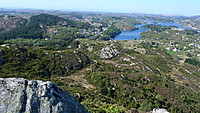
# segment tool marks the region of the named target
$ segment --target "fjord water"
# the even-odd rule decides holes
[[[192,29],[190,28],[184,27],[180,25],[177,23],[161,23],[150,21],[146,21],[149,23],[145,24],[135,25],[138,29],[139,27],[139,29],[132,31],[123,31],[113,39],[116,40],[131,40],[143,38],[140,36],[141,33],[146,31],[149,29],[143,28],[140,27],[143,26],[144,26],[148,24],[152,24],[166,26],[175,26],[182,29]]]
[[[123,31],[113,39],[116,40],[127,40],[140,39],[141,38],[140,35],[141,33],[146,31],[149,29],[143,28],[140,27],[145,25],[147,24],[141,24],[139,25],[135,25],[138,29],[139,27],[139,29],[132,31]]]
[[[184,27],[182,26],[177,23],[156,23],[155,25],[170,26],[175,26],[182,29],[190,29],[192,28]]]

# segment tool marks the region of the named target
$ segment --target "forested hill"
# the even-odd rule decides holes
[[[59,25],[74,27],[81,29],[87,29],[91,27],[92,26],[88,23],[80,22],[72,21],[74,20],[65,19],[61,17],[56,16],[47,14],[39,14],[41,15],[32,16],[30,19],[30,23],[37,23],[48,26]]]
[[[17,28],[7,32],[0,33],[0,41],[3,42],[17,45],[22,46],[46,47],[48,47],[56,49],[62,49],[73,48],[74,44],[76,47],[77,41],[76,43],[75,39],[82,38],[87,38],[93,40],[108,40],[112,39],[121,32],[119,28],[112,24],[107,26],[94,26],[93,27],[92,22],[84,22],[67,19],[53,15],[45,14],[39,14],[41,15],[36,15],[31,17],[22,25]]]
[[[19,27],[21,28],[15,29],[13,30],[5,33],[1,33],[0,36],[0,40],[5,40],[19,38],[32,39],[45,38],[46,28],[48,26],[60,25],[65,26],[78,28],[87,29],[91,27],[91,25],[87,23],[80,22],[76,22],[72,20],[65,19],[57,16],[46,14],[41,14],[39,15],[33,16],[24,24],[26,25]]]
[[[63,22],[68,20],[65,19],[57,16],[46,14],[39,14],[41,15],[32,16],[30,19],[30,23],[34,23],[46,25],[50,26],[55,25],[57,25],[59,23],[63,23]]]
[[[13,16],[4,15],[0,16],[0,33],[5,32],[12,31],[13,30],[21,27],[24,26],[27,21],[26,19],[20,18]]]

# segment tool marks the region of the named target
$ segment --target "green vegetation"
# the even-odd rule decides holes
[[[42,14],[31,17],[24,26],[14,30],[0,34],[0,67],[0,77],[21,77],[29,79],[38,79],[46,81],[48,80],[56,83],[63,89],[68,91],[82,104],[92,113],[123,113],[132,109],[136,109],[140,112],[149,112],[154,108],[164,108],[173,113],[180,112],[198,112],[200,104],[200,93],[199,82],[200,84],[199,60],[196,54],[200,54],[197,48],[199,43],[198,40],[200,35],[196,32],[189,30],[171,30],[172,26],[168,27],[164,26],[148,25],[143,27],[151,29],[141,34],[143,38],[139,40],[125,41],[105,41],[113,38],[124,29],[134,28],[134,24],[140,23],[136,19],[125,17],[101,16],[93,14],[84,16],[73,14],[68,14],[79,19],[78,21],[66,19],[52,15]],[[107,59],[100,56],[113,56]],[[171,21],[167,19],[160,19],[164,21]],[[80,21],[90,21],[86,23]],[[97,26],[92,26],[93,23]]]
[[[0,38],[1,40],[5,40],[17,38],[43,38],[43,32],[41,27],[38,23],[31,22],[27,23],[24,27],[19,28],[9,32],[2,33],[0,34]]]
[[[184,60],[188,58],[188,57],[198,59],[196,60],[200,60],[198,56],[197,56],[199,53],[199,47],[200,43],[199,42],[200,38],[199,37],[200,35],[197,31],[193,30],[174,29],[169,29],[166,27],[162,26],[158,26],[150,25],[149,28],[150,30],[147,31],[142,33],[141,36],[144,38],[140,39],[144,41],[143,42],[150,47],[163,49],[164,50],[174,56],[175,60],[176,59]],[[159,44],[154,44],[154,43],[158,43]],[[166,28],[168,29],[165,29]],[[153,29],[155,30],[152,30]]]
[[[1,40],[5,40],[19,38],[26,38],[24,39],[28,38],[32,38],[35,39],[39,38],[43,38],[43,32],[39,24],[35,23],[37,24],[33,23],[29,23],[27,26],[17,29],[13,31],[7,32],[0,34],[0,38]]]
[[[2,59],[5,63],[0,66],[1,72],[1,76],[4,77],[16,76],[19,77],[30,78],[34,79],[49,78],[59,76],[67,76],[76,71],[82,68],[87,65],[90,61],[86,55],[80,52],[74,53],[75,49],[73,52],[73,50],[67,51],[68,50],[62,51],[54,51],[48,48],[22,48],[15,46],[14,48],[12,47],[9,49],[4,49],[2,50],[5,55],[3,55]]]
[[[1,15],[0,18],[0,33],[2,33],[10,31],[15,30],[21,27],[24,27],[27,22],[27,20],[26,19],[13,16],[9,15]]]
[[[68,49],[56,51],[46,47],[41,48],[35,47],[25,47],[21,48],[13,45],[8,48],[4,47],[0,48],[3,52],[2,60],[5,62],[0,65],[0,69],[1,77],[23,77],[29,79],[36,79],[49,80],[58,84],[62,88],[67,90],[91,112],[124,112],[133,108],[137,109],[138,111],[145,112],[151,111],[154,108],[164,108],[171,112],[192,111],[198,111],[199,101],[199,95],[198,97],[199,88],[190,82],[198,83],[200,80],[196,77],[200,74],[197,70],[199,67],[187,64],[181,65],[165,52],[158,49],[152,49],[140,44],[134,49],[126,49],[129,45],[130,42],[119,42],[93,41],[81,39],[75,44],[74,49]],[[102,50],[100,49],[112,45],[125,49],[120,54],[111,59],[100,59],[97,51]],[[88,47],[93,49],[92,51],[88,51]],[[193,75],[188,74],[193,72]],[[187,79],[182,78],[187,76]]]
[[[2,40],[0,40],[0,45],[4,44],[4,41]]]
[[[156,17],[152,15],[153,16],[148,16],[142,17],[143,19],[150,20],[154,22],[158,22],[167,23],[175,23],[175,20],[172,18],[167,16],[165,17],[160,16],[162,17],[160,17],[156,16]]]
[[[178,27],[173,26],[165,26],[159,25],[149,24],[141,27],[146,28],[147,28],[152,31],[160,32],[173,28],[171,27],[176,28]]]
[[[189,63],[193,65],[200,66],[200,61],[199,61],[196,59],[187,59],[186,58],[185,63]]]
[[[37,23],[49,26],[56,25],[59,23],[61,23],[67,20],[64,20],[66,19],[57,16],[45,14],[41,14],[41,15],[32,16],[30,19],[30,23]]]
[[[39,39],[48,38],[48,36],[45,36],[45,34],[47,26],[59,25],[73,27],[80,29],[87,29],[91,27],[89,24],[85,23],[76,22],[71,20],[67,20],[63,18],[57,16],[45,14],[40,14],[42,15],[32,16],[30,19],[30,20],[25,26],[15,30],[8,32],[0,34],[0,39],[3,40],[13,39],[17,38],[30,39]]]
[[[138,29],[139,28],[135,27],[135,25],[140,24],[142,23],[138,21],[133,18],[124,17],[126,18],[122,18],[118,19],[118,20],[114,25],[118,28],[123,31],[130,31]]]
[[[121,33],[120,29],[119,29],[114,26],[109,27],[106,31],[103,32],[103,33],[105,36],[103,40],[108,40],[115,37],[117,35]]]
[[[164,50],[169,54],[176,54],[178,52],[168,50]]]
[[[194,30],[185,30],[181,32],[188,35],[193,35],[198,34],[198,31]]]
[[[57,16],[45,14],[39,14],[41,15],[32,16],[25,26],[22,27],[9,32],[1,33],[0,36],[0,40],[6,40],[6,43],[15,44],[15,45],[24,46],[43,47],[47,47],[57,49],[66,49],[72,45],[71,42],[77,42],[72,40],[74,40],[78,38],[86,38],[102,40],[108,40],[112,39],[118,34],[121,32],[119,29],[114,26],[111,26],[107,28],[105,28],[105,30],[101,32],[98,31],[99,34],[96,34],[94,37],[94,32],[98,32],[95,30],[99,28],[95,28],[88,23],[81,22],[77,22],[72,20],[62,18]]]

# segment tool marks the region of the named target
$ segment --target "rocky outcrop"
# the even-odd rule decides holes
[[[99,52],[99,57],[101,58],[108,59],[112,58],[116,56],[120,53],[121,53],[121,49],[114,46],[109,46],[111,47],[106,47],[101,49]]]
[[[4,15],[6,16],[0,16],[0,32],[6,32],[11,31],[17,28],[19,28],[25,24],[27,20],[25,20],[25,19],[12,16]]]
[[[73,96],[68,93],[68,92],[61,89],[55,84],[51,82],[45,82],[34,80],[28,80],[21,78],[11,78],[3,79],[5,78],[0,78],[0,113],[52,113],[87,113],[87,110],[79,103],[75,100]]]
[[[151,113],[169,113],[166,109],[160,108],[156,109],[155,107]]]
[[[145,54],[149,51],[144,48],[137,48],[134,50],[142,54]]]

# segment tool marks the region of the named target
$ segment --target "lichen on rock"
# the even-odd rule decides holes
[[[11,78],[3,79],[5,78],[0,78],[0,113],[23,113],[21,112],[28,113],[88,113],[88,112],[84,107],[83,105],[76,101],[72,95],[71,95],[66,91],[61,89],[55,84],[51,82],[44,82],[36,80],[28,80],[21,78]]]

